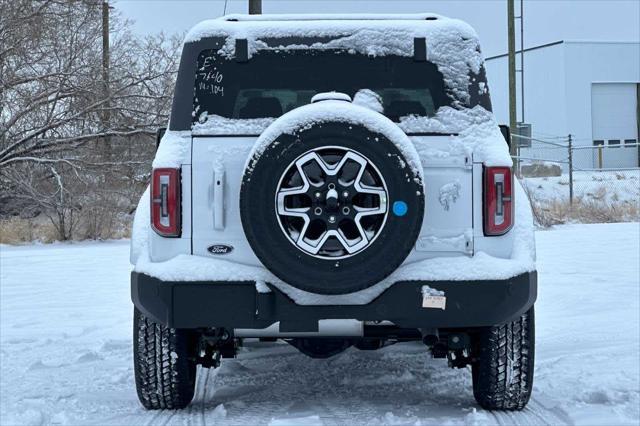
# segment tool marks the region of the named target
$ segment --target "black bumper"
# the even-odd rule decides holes
[[[270,293],[257,293],[254,282],[176,282],[162,281],[144,274],[131,272],[131,289],[133,302],[140,311],[157,322],[173,328],[223,327],[228,328],[264,328],[280,320],[280,331],[317,331],[319,319],[355,319],[365,321],[388,320],[402,328],[462,328],[494,325],[508,322],[528,310],[535,302],[537,295],[537,275],[535,271],[503,280],[479,281],[398,281],[367,305],[340,305],[306,306],[299,305],[272,285]],[[446,292],[446,309],[422,308],[422,285]]]

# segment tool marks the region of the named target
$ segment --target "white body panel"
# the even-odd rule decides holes
[[[448,256],[473,255],[473,219],[472,162],[470,157],[449,155],[450,136],[422,136],[410,138],[419,147],[428,146],[431,153],[437,152],[441,155],[433,155],[421,159],[423,168],[425,196],[425,209],[422,227],[415,248],[404,262],[407,263],[437,256]]]
[[[261,265],[245,238],[240,218],[239,205],[240,186],[247,157],[255,141],[255,137],[212,136],[192,138],[192,169],[193,255],[209,257],[214,256],[207,251],[208,247],[218,244],[229,245],[235,249],[224,257],[225,260],[250,265]],[[475,210],[473,204],[473,168],[471,159],[463,156],[442,155],[423,160],[425,188],[425,214],[421,231],[415,248],[404,262],[409,263],[433,257],[450,256],[469,256],[473,254],[473,214]],[[412,138],[415,144],[428,145],[430,150],[448,153],[449,136],[421,136]]]
[[[193,139],[193,215],[194,219],[193,232],[193,255],[212,256],[206,249],[211,246],[217,244],[231,245],[234,249],[231,253],[224,255],[224,259],[250,265],[261,265],[250,247],[244,235],[240,218],[239,203],[240,188],[245,164],[249,153],[255,141],[255,137],[235,137],[222,136],[218,137],[197,137]]]

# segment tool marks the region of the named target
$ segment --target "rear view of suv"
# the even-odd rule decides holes
[[[420,341],[434,358],[447,358],[451,368],[471,366],[474,397],[486,409],[520,410],[527,404],[532,390],[534,349],[534,306],[537,290],[531,209],[518,181],[513,177],[508,147],[494,119],[477,34],[465,23],[431,14],[417,15],[315,16],[311,15],[229,16],[199,24],[185,38],[169,126],[158,147],[149,190],[142,197],[135,217],[131,251],[134,312],[134,356],[137,392],[143,405],[150,409],[187,407],[194,394],[197,365],[217,368],[223,358],[234,357],[244,338],[282,339],[310,357],[327,358],[350,348],[372,351],[397,342]]]

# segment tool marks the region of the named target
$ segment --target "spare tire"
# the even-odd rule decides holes
[[[424,193],[419,173],[414,164],[416,155],[409,161],[402,151],[406,152],[408,139],[403,133],[401,142],[393,142],[384,133],[372,130],[363,124],[334,120],[305,123],[294,129],[274,123],[263,135],[271,133],[270,141],[254,153],[245,170],[240,197],[240,214],[247,240],[264,266],[285,282],[304,291],[322,294],[346,294],[370,287],[391,274],[404,260],[414,246],[422,224],[424,205]],[[382,115],[367,110],[367,114],[379,116],[385,126],[396,126]],[[274,137],[273,132],[280,128],[288,129]],[[351,108],[364,109],[347,104]]]

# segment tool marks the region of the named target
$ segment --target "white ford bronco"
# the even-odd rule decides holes
[[[421,341],[435,358],[447,358],[450,367],[471,367],[474,397],[486,409],[521,410],[531,395],[534,360],[534,304],[537,293],[532,216],[526,196],[512,173],[507,128],[500,129],[493,116],[477,33],[463,22],[431,14],[414,15],[317,15],[227,16],[199,24],[188,33],[184,43],[168,129],[160,138],[149,190],[142,196],[134,222],[131,254],[135,377],[139,399],[147,409],[187,407],[194,394],[197,366],[217,367],[222,359],[235,356],[244,339],[283,340],[312,358],[327,358],[349,348],[372,351],[397,342]]]

